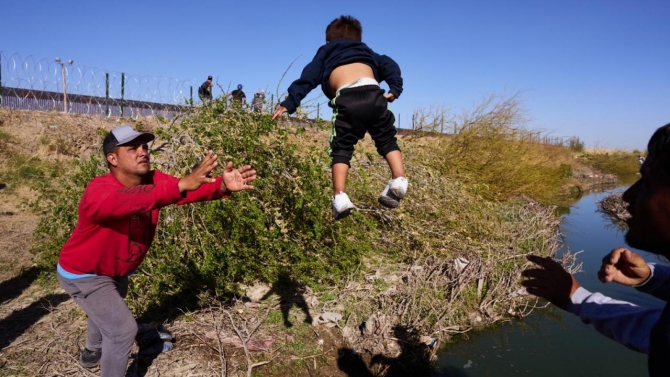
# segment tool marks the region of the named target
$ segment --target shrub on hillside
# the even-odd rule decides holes
[[[364,235],[375,223],[363,221],[333,222],[329,204],[330,185],[327,156],[322,145],[316,147],[300,146],[300,130],[279,127],[266,116],[257,116],[238,111],[227,110],[224,104],[216,101],[209,106],[202,107],[179,123],[155,130],[157,141],[152,144],[152,160],[159,170],[178,176],[187,175],[209,149],[216,151],[222,164],[226,161],[233,161],[235,165],[250,164],[257,170],[256,190],[232,195],[231,199],[181,206],[170,206],[161,210],[161,219],[151,250],[134,279],[134,302],[137,307],[145,307],[170,297],[181,296],[195,297],[194,293],[207,292],[225,295],[235,292],[235,283],[259,280],[274,282],[282,275],[313,285],[331,283],[353,269],[358,263],[362,254],[370,249],[371,240]],[[82,162],[77,173],[62,182],[61,190],[43,210],[45,214],[36,231],[39,241],[33,249],[40,254],[40,265],[53,272],[59,250],[69,235],[76,222],[78,201],[88,180],[107,171],[101,156],[93,156],[90,160]]]
[[[584,150],[585,144],[579,137],[575,136],[568,138],[568,148],[573,151],[578,152],[583,152]]]

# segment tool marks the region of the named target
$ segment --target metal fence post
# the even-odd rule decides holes
[[[320,103],[317,103],[317,117],[315,118],[320,119]]]
[[[67,95],[66,82],[66,72],[64,63],[59,63],[61,64],[61,68],[62,80],[64,104],[63,108],[63,112],[67,113],[68,111]]]
[[[124,101],[125,81],[125,73],[122,73],[121,82],[121,93],[120,112],[120,116],[123,117],[124,115]]]
[[[192,107],[194,105],[193,98],[193,87],[191,84],[190,89],[190,103]]]
[[[109,102],[109,73],[105,73],[106,81],[106,95],[105,99],[106,109],[106,115],[109,116],[110,116]]]
[[[412,117],[412,128],[414,131],[415,127],[415,114],[413,114]]]

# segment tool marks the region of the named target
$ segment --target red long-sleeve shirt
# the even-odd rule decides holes
[[[93,274],[117,277],[124,276],[137,269],[145,257],[154,237],[159,215],[160,208],[172,204],[183,204],[218,199],[224,197],[221,187],[222,177],[217,177],[215,183],[203,184],[196,190],[186,192],[185,198],[181,196],[178,187],[179,178],[154,170],[148,174],[145,184],[130,188],[125,187],[110,173],[92,179],[88,184],[79,203],[78,222],[70,237],[61,250],[58,264],[66,271],[75,274]]]

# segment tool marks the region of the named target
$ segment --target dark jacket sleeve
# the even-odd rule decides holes
[[[401,76],[401,71],[399,65],[391,58],[385,55],[376,54],[375,57],[379,67],[379,80],[386,81],[389,86],[389,92],[393,94],[397,100],[403,90],[403,80]]]
[[[286,108],[289,114],[294,113],[301,102],[307,95],[312,90],[318,86],[323,75],[325,55],[325,50],[322,46],[317,52],[313,59],[303,70],[301,76],[290,85],[288,89],[288,98],[279,104]]]

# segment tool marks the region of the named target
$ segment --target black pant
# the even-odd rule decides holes
[[[330,139],[330,147],[331,165],[338,163],[346,163],[349,167],[355,144],[364,137],[366,132],[369,132],[375,144],[378,153],[382,156],[399,149],[396,138],[396,130],[394,124],[395,119],[393,113],[389,110],[387,101],[384,97],[384,90],[375,85],[368,85],[360,87],[340,89],[335,97],[330,101],[329,106],[333,108],[333,132]]]

